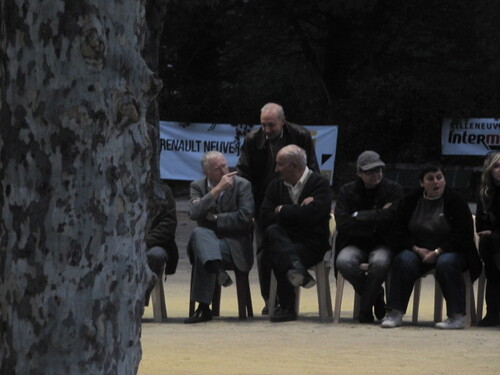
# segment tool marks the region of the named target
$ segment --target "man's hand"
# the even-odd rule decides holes
[[[423,263],[429,264],[433,264],[435,263],[438,256],[438,255],[435,251],[424,248],[418,247],[414,245],[411,249],[422,259]]]
[[[381,208],[386,209],[390,207],[391,207],[392,203],[393,202],[388,202]]]
[[[309,204],[314,201],[314,197],[307,197],[302,201],[301,206],[304,206]]]
[[[237,173],[237,171],[236,171],[223,175],[222,177],[218,184],[211,190],[211,192],[214,196],[214,198],[217,198],[221,192],[227,189],[232,187],[234,183],[234,177]]]

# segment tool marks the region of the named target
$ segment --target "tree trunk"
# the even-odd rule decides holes
[[[0,5],[0,120],[1,125],[0,196],[0,374],[136,374],[141,356],[140,336],[144,289],[150,274],[145,261],[144,229],[150,169],[151,150],[145,113],[160,87],[141,55],[146,33],[145,0],[97,0],[67,1],[1,0]]]

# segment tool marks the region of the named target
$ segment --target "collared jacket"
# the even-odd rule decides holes
[[[463,254],[465,258],[473,281],[481,274],[482,266],[474,240],[473,220],[471,212],[466,201],[459,194],[446,187],[443,194],[443,213],[452,228],[450,235],[438,246],[445,252],[455,252]],[[423,197],[423,189],[419,188],[407,194],[400,203],[398,207],[394,230],[394,239],[397,250],[410,249],[417,243],[409,231],[408,224],[419,200]]]
[[[329,224],[331,205],[331,192],[328,180],[318,173],[311,172],[298,199],[298,204],[293,203],[288,190],[283,181],[278,177],[272,180],[267,190],[260,212],[260,220],[264,231],[270,224],[278,224],[283,227],[292,241],[306,245],[311,251],[310,253],[311,259],[307,259],[313,264],[319,262],[330,248],[329,238],[330,234],[329,229]],[[314,199],[311,203],[304,205],[299,204],[307,197],[313,197]],[[282,205],[281,210],[276,214],[275,207]]]
[[[272,165],[273,171],[276,165],[275,156],[270,154],[265,135],[260,126],[259,129],[251,131],[245,138],[237,166],[238,174],[251,182],[255,203],[256,211],[260,208],[266,189],[273,177],[268,170],[269,165]],[[316,172],[320,172],[316,156],[313,142],[309,131],[301,126],[285,122],[283,129],[283,145],[295,144],[305,150],[307,157],[307,164],[310,169]],[[270,158],[273,159],[270,164]]]
[[[190,186],[190,200],[188,210],[188,215],[192,220],[196,220],[198,225],[213,230],[219,238],[223,238],[227,241],[231,254],[232,259],[236,267],[241,271],[245,272],[250,270],[253,264],[254,257],[252,243],[252,220],[254,213],[254,202],[249,181],[239,176],[235,176],[233,186],[222,193],[217,202],[210,192],[207,177],[192,182]],[[217,220],[213,222],[207,220],[206,217],[209,212],[217,215]],[[193,261],[191,245],[191,239],[188,244],[188,252],[191,262]]]
[[[157,205],[157,210],[146,235],[145,240],[148,250],[153,247],[158,246],[163,248],[167,251],[168,260],[165,269],[165,274],[174,274],[177,266],[179,257],[178,248],[175,239],[175,233],[177,225],[176,208],[175,200],[171,191],[165,184],[162,188],[164,193],[164,195]]]

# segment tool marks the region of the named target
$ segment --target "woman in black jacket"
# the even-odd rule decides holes
[[[481,180],[481,185],[477,202],[476,219],[476,229],[480,238],[479,251],[484,263],[487,282],[485,300],[486,298],[487,313],[485,317],[479,322],[479,326],[491,326],[500,325],[500,151],[489,153],[484,162]]]
[[[382,323],[382,328],[392,328],[402,325],[402,321],[415,281],[431,269],[435,268],[435,277],[441,288],[446,302],[448,319],[436,324],[436,328],[447,329],[459,329],[465,327],[465,284],[462,274],[464,270],[469,269],[472,281],[477,278],[481,270],[481,264],[474,241],[473,223],[472,216],[467,203],[461,196],[447,188],[443,170],[438,166],[426,166],[419,176],[421,188],[406,195],[399,205],[395,230],[396,248],[403,250],[395,257],[391,270],[391,284],[386,316]]]

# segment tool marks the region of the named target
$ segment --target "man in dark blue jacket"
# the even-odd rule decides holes
[[[388,245],[389,239],[389,227],[394,216],[395,210],[394,202],[402,198],[403,190],[399,184],[383,177],[383,169],[385,164],[377,153],[373,151],[365,151],[359,155],[357,162],[357,179],[342,186],[339,195],[335,208],[335,216],[338,233],[336,241],[336,268],[353,286],[356,292],[361,295],[359,322],[364,323],[374,322],[373,311],[374,306],[377,319],[382,319],[385,314],[385,305],[382,285],[388,271],[394,254]],[[360,269],[360,263],[369,263],[367,272]]]

